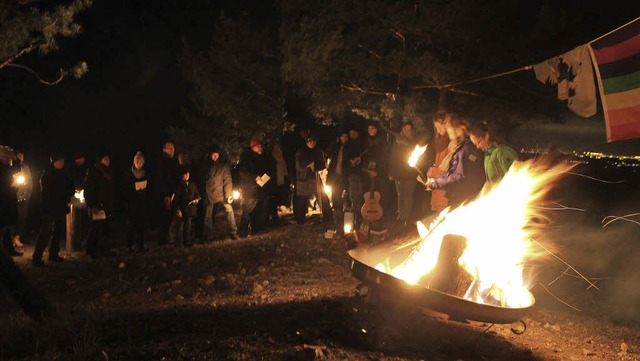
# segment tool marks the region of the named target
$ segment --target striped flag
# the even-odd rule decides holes
[[[608,142],[627,139],[640,138],[640,17],[631,22],[589,43],[590,51],[597,77],[605,119]]]

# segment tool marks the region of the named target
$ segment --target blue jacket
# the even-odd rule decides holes
[[[454,208],[466,201],[473,199],[479,194],[483,187],[486,180],[484,165],[484,154],[469,140],[464,140],[456,149],[452,157],[447,171],[443,176],[432,179],[427,185],[430,189],[444,189],[449,200],[449,205]]]

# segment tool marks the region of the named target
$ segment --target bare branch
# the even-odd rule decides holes
[[[65,76],[66,75],[66,71],[62,69],[60,69],[60,73],[59,78],[53,81],[47,81],[43,79],[34,71],[30,68],[26,66],[18,64],[10,63],[9,63],[5,66],[17,68],[27,71],[36,77],[40,83],[47,85],[55,85],[61,82]]]
[[[11,64],[18,58],[21,56],[30,52],[37,47],[33,44],[31,44],[31,45],[23,49],[19,52],[13,56],[9,58],[0,64],[0,69]]]

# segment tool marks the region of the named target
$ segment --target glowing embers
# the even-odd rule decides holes
[[[504,179],[493,189],[485,189],[477,199],[452,210],[447,208],[428,225],[418,222],[419,238],[390,250],[388,256],[375,266],[376,270],[389,274],[410,284],[419,285],[477,303],[513,308],[529,307],[535,301],[529,291],[532,280],[525,276],[527,263],[543,254],[532,242],[540,228],[538,220],[543,217],[537,204],[548,191],[553,183],[569,166],[563,165],[550,167],[542,162],[527,161],[514,163]]]

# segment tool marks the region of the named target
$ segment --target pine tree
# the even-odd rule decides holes
[[[21,62],[30,54],[47,54],[58,49],[58,42],[60,37],[71,38],[79,35],[82,30],[81,26],[75,22],[75,15],[91,6],[92,0],[74,0],[70,5],[59,5],[54,8],[50,8],[45,5],[25,0],[21,1],[0,1],[0,69],[13,68],[24,70],[32,74],[43,84],[52,85],[59,83],[66,76],[80,77],[88,71],[88,65],[84,62],[79,62],[75,66],[60,69],[57,79],[51,80],[46,80],[41,77],[37,70]]]

